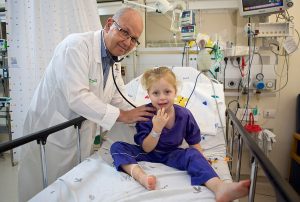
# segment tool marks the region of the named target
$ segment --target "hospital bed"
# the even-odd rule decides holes
[[[143,162],[139,162],[140,166],[148,173],[156,175],[158,180],[158,184],[156,190],[152,191],[147,190],[137,182],[125,173],[116,171],[113,165],[109,150],[112,143],[116,141],[125,141],[133,144],[133,136],[135,129],[132,125],[116,124],[107,134],[103,143],[99,150],[62,176],[31,199],[31,201],[151,201],[215,201],[214,194],[204,186],[190,186],[190,176],[184,171],[180,171],[158,163]],[[269,160],[250,137],[241,124],[236,118],[232,111],[227,110],[227,120],[225,117],[225,105],[223,88],[222,84],[210,79],[193,68],[181,67],[173,67],[172,69],[181,83],[176,100],[177,104],[184,106],[190,109],[200,127],[202,136],[201,145],[203,147],[205,156],[212,161],[212,166],[223,181],[228,182],[232,181],[231,173],[229,169],[233,167],[232,163],[233,149],[227,149],[227,145],[233,146],[233,140],[238,139],[238,156],[236,173],[236,180],[240,178],[239,174],[241,165],[242,149],[244,142],[249,149],[252,155],[251,186],[249,197],[249,201],[254,201],[255,187],[258,163],[265,172],[271,183],[276,191],[278,201],[299,201],[299,197],[287,182],[282,178]],[[140,84],[140,76],[127,84],[128,96],[138,105],[150,102]],[[20,140],[15,140],[4,145],[0,145],[0,152],[18,146],[22,144]],[[85,119],[80,117],[71,123],[66,123],[63,127],[75,125],[80,129],[80,123]],[[43,137],[38,133],[32,135],[30,141],[24,136],[22,140],[26,143]],[[57,131],[57,129],[52,127],[47,135]],[[45,152],[41,143],[41,151]],[[44,137],[42,142],[46,142]],[[183,147],[188,146],[183,143]]]

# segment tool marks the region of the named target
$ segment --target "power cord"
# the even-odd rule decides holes
[[[199,72],[197,76],[195,81],[194,86],[190,95],[185,105],[185,107],[187,107],[187,103],[188,105],[190,99],[193,94],[197,84],[198,79],[202,72]]]
[[[225,66],[224,67],[223,80],[223,91],[225,91],[225,81],[226,69],[228,61],[228,57],[224,57]]]
[[[240,71],[241,77],[243,77],[244,76],[242,70],[241,69],[241,65],[240,64],[241,58],[239,57],[237,57],[236,60],[238,64],[238,67]]]

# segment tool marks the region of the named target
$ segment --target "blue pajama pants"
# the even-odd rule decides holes
[[[189,148],[185,149],[179,148],[175,150],[170,152],[166,152],[154,151],[147,153],[143,150],[141,146],[135,145],[130,144],[125,142],[115,142],[110,149],[111,154],[114,161],[114,164],[118,171],[122,170],[121,166],[129,164],[137,164],[138,161],[145,161],[157,163],[161,163],[174,168],[181,170],[186,170],[191,177],[191,185],[195,186],[202,185],[210,179],[214,177],[218,177],[216,173],[205,158],[197,149],[193,148]]]

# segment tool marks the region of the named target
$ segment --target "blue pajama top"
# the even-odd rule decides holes
[[[170,129],[164,127],[160,136],[160,138],[155,150],[163,152],[169,152],[174,150],[179,147],[182,143],[184,138],[189,145],[194,145],[200,143],[201,137],[200,130],[197,123],[192,114],[188,109],[175,104],[174,105],[175,115],[175,119],[174,126]],[[134,137],[135,143],[141,146],[145,138],[148,136],[152,129],[153,125],[151,120],[144,122],[138,122],[136,125],[137,133]],[[151,103],[146,106],[153,106]]]

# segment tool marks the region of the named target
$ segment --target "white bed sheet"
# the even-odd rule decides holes
[[[59,201],[69,202],[80,201],[125,201],[163,201],[167,202],[182,201],[204,201],[206,202],[215,201],[215,197],[213,193],[204,186],[190,186],[190,176],[184,171],[180,171],[166,166],[162,164],[146,162],[141,162],[139,163],[146,172],[156,175],[158,180],[158,185],[156,190],[152,191],[147,190],[132,178],[123,172],[119,172],[110,164],[103,160],[103,158],[97,153],[84,161],[45,189],[29,201],[52,201],[50,202]],[[227,181],[232,181],[228,169],[227,164],[222,161],[213,164],[213,166],[221,178]]]
[[[34,197],[29,201],[62,201],[66,202],[71,201],[151,201],[162,201],[166,202],[183,201],[204,201],[206,202],[215,201],[214,194],[204,186],[190,186],[190,176],[184,171],[180,171],[158,163],[142,162],[138,162],[148,174],[153,174],[157,176],[158,183],[157,189],[153,191],[149,191],[125,173],[119,172],[113,167],[112,160],[109,150],[112,143],[116,141],[122,141],[133,143],[133,136],[135,133],[135,127],[131,125],[117,124],[108,133],[105,141],[99,151],[68,172]],[[225,107],[223,87],[221,84],[211,82],[205,75],[201,74],[197,80],[197,86],[191,98],[187,107],[191,110],[200,126],[202,138],[201,143],[205,156],[214,160],[212,166],[223,181],[228,182],[232,181],[227,162],[225,160],[226,152],[224,135],[225,127]],[[199,72],[192,68],[181,68],[172,68],[176,75],[182,83],[181,87],[178,94],[183,97],[189,97]],[[139,84],[139,77],[127,84],[127,89],[131,98],[137,103],[142,104],[149,102],[145,97],[145,93]],[[220,118],[217,111],[221,114]]]
[[[204,186],[191,186],[190,181],[190,177],[186,171],[182,171],[157,163],[144,162],[139,162],[140,166],[149,174],[153,174],[157,176],[158,184],[156,190],[152,191],[148,191],[141,185],[128,175],[122,172],[119,172],[113,167],[112,160],[109,150],[111,143],[115,141],[110,139],[108,134],[107,142],[106,140],[100,150],[67,173],[34,197],[30,201],[34,202],[43,201],[47,201],[51,202],[58,201],[70,202],[79,201],[106,201],[110,202],[121,201],[127,202],[132,201],[162,201],[166,202],[183,201],[201,201],[208,202],[215,201],[215,197],[213,193]],[[225,161],[223,133],[221,132],[213,137],[214,142],[220,142],[219,146],[206,150],[205,154],[213,159],[218,158],[218,160],[211,165],[223,181],[231,183],[232,179],[228,168],[228,164]],[[116,134],[125,130],[128,126],[121,124],[112,131]]]

